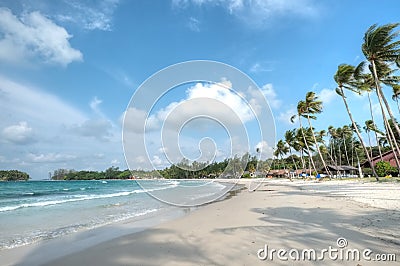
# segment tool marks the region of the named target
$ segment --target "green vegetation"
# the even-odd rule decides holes
[[[140,171],[132,171],[126,170],[120,171],[118,167],[111,167],[102,172],[94,171],[78,171],[65,169],[61,169],[55,170],[51,178],[53,180],[90,180],[111,179],[129,179],[135,176],[148,176],[150,172]]]
[[[400,23],[394,23],[381,26],[373,25],[364,33],[364,41],[360,46],[366,60],[355,66],[344,64],[339,65],[337,71],[334,75],[334,79],[337,84],[336,92],[342,99],[350,120],[351,124],[336,128],[330,126],[327,130],[316,131],[311,124],[311,120],[316,120],[318,115],[323,111],[323,104],[313,92],[307,92],[305,99],[299,101],[297,105],[297,113],[290,118],[293,123],[296,117],[299,123],[299,128],[286,131],[284,140],[278,141],[274,155],[281,158],[274,160],[274,163],[289,169],[311,169],[317,172],[323,168],[330,175],[327,165],[350,165],[355,166],[367,160],[369,167],[366,171],[379,180],[379,176],[385,176],[389,173],[398,175],[400,167],[400,161],[398,156],[400,141],[400,127],[394,116],[383,89],[390,89],[392,100],[396,101],[399,113],[400,109],[398,101],[400,97],[400,78],[397,74],[400,67],[400,44],[398,27]],[[366,120],[363,128],[368,136],[369,147],[365,144],[360,132],[361,128],[354,119],[352,115],[350,105],[346,96],[346,91],[360,95],[367,94],[369,101],[371,119]],[[370,95],[372,91],[376,93],[383,122],[383,131],[376,125]],[[393,151],[397,167],[391,167],[388,162],[382,162],[377,164],[375,169],[372,159],[379,155],[383,161],[382,153],[389,150]],[[372,146],[370,132],[374,132],[376,147]],[[307,119],[309,128],[303,126],[302,119]],[[330,143],[325,143],[324,138],[328,134]],[[292,150],[297,151],[300,157],[291,154]],[[288,151],[291,155],[287,158],[282,158]]]
[[[376,171],[378,175],[378,176],[382,177],[392,175],[397,174],[397,170],[395,167],[391,166],[389,162],[381,161],[376,164]]]
[[[29,180],[30,177],[29,176],[27,173],[16,170],[0,170],[0,181],[25,181]]]
[[[201,178],[215,178],[221,175],[226,178],[238,177],[239,172],[247,171],[254,172],[257,167],[257,162],[256,157],[252,157],[248,154],[246,154],[240,158],[236,157],[231,160],[231,162],[227,159],[221,162],[214,162],[210,164],[196,162],[190,163],[186,160],[159,171],[155,171],[133,170],[134,171],[125,170],[121,171],[118,167],[111,167],[102,172],[94,171],[79,171],[64,169],[55,170],[51,178],[53,180],[90,180],[113,179],[149,178],[185,179],[186,178],[196,179]],[[245,168],[241,167],[243,160],[248,162]]]

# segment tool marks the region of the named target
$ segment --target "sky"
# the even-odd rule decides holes
[[[361,49],[363,35],[370,25],[398,22],[400,3],[396,0],[335,1],[325,0],[165,0],[161,1],[93,0],[87,1],[65,0],[54,1],[50,0],[0,0],[0,169],[16,169],[27,172],[34,179],[48,178],[50,172],[60,168],[80,170],[104,170],[111,166],[126,168],[139,169],[162,168],[185,157],[195,160],[219,160],[236,153],[232,143],[245,144],[243,149],[253,154],[259,146],[270,152],[275,141],[283,137],[284,131],[297,127],[288,120],[293,115],[298,101],[304,98],[307,91],[314,91],[324,103],[324,110],[313,123],[317,130],[326,129],[330,125],[337,127],[350,123],[341,98],[335,92],[334,75],[339,64],[346,63],[356,65],[364,59]],[[169,66],[192,60],[210,60],[230,65],[252,80],[258,87],[258,96],[253,98],[256,87],[242,87],[231,78],[222,75],[211,83],[201,82],[180,85],[155,99],[151,109],[139,109],[142,99],[135,94],[150,76]],[[369,118],[368,97],[348,94],[348,100],[355,119],[361,124]],[[204,110],[229,119],[221,121],[200,117],[193,123],[186,120]],[[274,116],[263,121],[256,107],[261,92],[268,104],[261,107]],[[233,133],[238,123],[247,131],[245,140]],[[258,133],[260,124],[270,128],[267,142]],[[172,131],[162,130],[166,120],[173,124],[181,121]],[[145,96],[157,92],[157,88],[144,88]],[[180,145],[178,150],[168,146],[171,139]],[[374,113],[379,114],[377,100],[373,97]],[[130,142],[124,146],[122,130]],[[172,132],[182,134],[178,142]],[[399,115],[393,101],[394,116]],[[143,146],[142,129],[146,134]],[[386,95],[391,99],[389,90],[385,89]],[[123,123],[128,116],[130,123]],[[125,158],[124,151],[130,154]],[[134,130],[139,125],[139,132]]]

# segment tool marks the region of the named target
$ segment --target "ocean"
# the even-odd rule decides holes
[[[37,242],[83,231],[126,220],[142,220],[148,217],[154,217],[163,215],[167,212],[179,209],[198,206],[223,197],[235,184],[204,181],[174,180],[148,180],[144,181],[126,180],[112,180],[102,181],[94,180],[92,181],[36,181],[14,182],[0,182],[0,250],[13,248]]]

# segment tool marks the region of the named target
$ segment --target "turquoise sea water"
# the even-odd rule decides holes
[[[0,249],[8,249],[36,242],[45,239],[49,239],[76,232],[128,219],[142,219],[148,216],[161,215],[163,212],[177,208],[167,203],[170,202],[185,205],[200,203],[205,199],[214,199],[216,195],[223,194],[228,190],[226,186],[217,183],[202,181],[177,181],[169,180],[147,181],[140,181],[140,185],[134,180],[109,180],[105,181],[38,181],[16,182],[0,182]],[[152,193],[151,197],[146,191]]]

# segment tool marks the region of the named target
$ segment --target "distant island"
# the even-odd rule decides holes
[[[29,174],[16,170],[0,170],[0,181],[26,181],[30,179]]]

